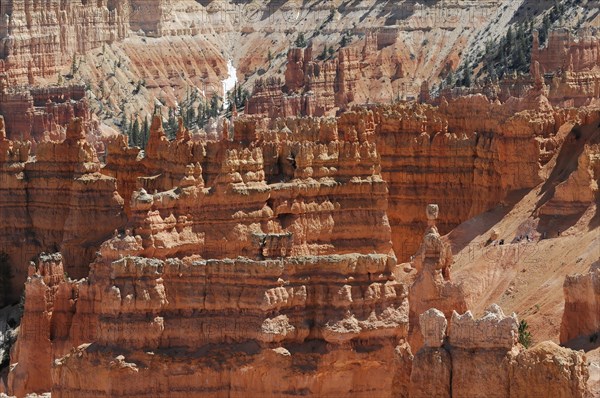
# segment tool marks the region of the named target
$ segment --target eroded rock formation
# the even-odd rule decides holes
[[[0,114],[4,116],[6,134],[9,139],[40,141],[48,137],[64,135],[66,128],[73,117],[80,117],[88,124],[92,118],[85,97],[85,88],[81,85],[48,87],[44,88],[21,86],[9,86],[5,72],[0,72]]]
[[[250,395],[311,393],[322,396],[349,395],[390,394],[394,371],[407,368],[394,351],[400,339],[406,337],[408,328],[408,292],[404,285],[393,280],[394,259],[386,213],[386,186],[381,177],[375,145],[362,138],[356,141],[330,140],[334,131],[326,123],[315,138],[315,129],[297,130],[292,141],[286,129],[237,128],[238,141],[203,144],[186,141],[184,132],[174,143],[164,140],[159,123],[154,123],[146,161],[134,151],[111,152],[116,158],[130,163],[129,173],[140,172],[129,208],[131,228],[103,243],[87,280],[75,283],[74,317],[63,320],[73,352],[63,356],[62,345],[52,341],[53,355],[58,360],[52,372],[53,396],[98,396],[162,394],[173,393],[172,379],[177,376],[179,390],[199,396],[229,395],[236,390]],[[162,160],[171,166],[172,174],[148,178],[144,167]],[[217,154],[209,159],[204,154],[210,150]],[[347,380],[343,383],[324,382],[331,379]],[[224,379],[222,369],[229,369]]]
[[[437,229],[435,222],[439,215],[439,207],[435,204],[429,204],[426,209],[428,228],[423,238],[423,242],[415,255],[411,264],[416,271],[415,279],[409,290],[409,301],[410,305],[409,316],[411,348],[416,352],[422,344],[419,328],[421,322],[419,317],[429,308],[439,308],[446,318],[450,319],[454,311],[464,312],[467,308],[464,293],[461,286],[450,281],[450,269],[452,262],[452,253],[449,245],[443,241]],[[422,334],[429,339],[428,332]]]
[[[128,22],[129,6],[128,1],[103,0],[86,2],[53,0],[46,2],[32,2],[7,0],[2,5],[3,16],[0,25],[0,36],[1,56],[5,68],[9,71],[11,80],[27,78],[31,85],[36,78],[55,77],[63,65],[71,62],[77,53],[83,53],[101,45],[125,38],[129,32]]]
[[[411,377],[410,397],[459,397],[480,396],[503,397],[534,397],[541,396],[586,397],[589,392],[586,383],[589,376],[585,355],[580,352],[560,347],[553,342],[543,342],[530,349],[524,349],[517,343],[518,333],[518,322],[516,315],[506,316],[498,306],[492,305],[480,319],[475,319],[470,312],[460,315],[455,312],[452,317],[448,334],[446,334],[446,319],[441,311],[431,309],[419,316],[425,344],[415,355]]]
[[[415,385],[425,373],[410,373],[412,353],[422,346],[417,316],[432,307],[439,307],[447,323],[453,312],[467,310],[460,287],[451,281],[452,254],[436,223],[451,225],[499,203],[507,192],[540,184],[542,168],[566,140],[556,133],[566,123],[595,121],[593,112],[568,113],[551,109],[541,96],[500,104],[475,96],[442,103],[439,107],[423,104],[358,108],[334,118],[240,118],[220,141],[195,141],[181,124],[173,142],[166,138],[159,115],[154,118],[146,151],[128,147],[125,136],[114,137],[107,147],[106,166],[100,166],[93,150],[83,139],[82,121],[72,123],[64,143],[39,143],[35,160],[28,157],[28,146],[3,139],[1,145],[7,181],[27,189],[32,221],[40,219],[43,190],[36,185],[36,173],[24,181],[22,172],[60,174],[65,185],[87,181],[68,202],[88,213],[67,216],[68,224],[53,220],[45,239],[60,239],[63,234],[86,231],[82,220],[125,212],[106,223],[93,241],[58,240],[68,269],[72,254],[99,250],[87,279],[67,285],[76,293],[52,301],[67,310],[59,335],[50,334],[53,392],[56,396],[146,395],[150,391],[168,394],[176,377],[178,390],[199,395],[264,394],[366,395],[370,394],[407,396],[411,377]],[[509,382],[508,337],[501,332],[499,340],[479,341],[468,347],[455,332],[454,326],[475,331],[487,328],[468,317],[450,321],[450,342],[455,348],[454,356],[428,340],[429,356],[415,356],[415,363],[436,365],[445,376],[450,355],[451,365],[482,361],[479,378],[493,371],[491,362],[502,364],[494,378],[499,383]],[[429,223],[406,279],[396,280],[395,237],[409,236],[426,219]],[[470,370],[455,369],[452,379],[457,391],[479,391]],[[419,204],[424,209],[428,198],[440,199],[439,206],[429,206],[425,215],[403,211]],[[85,207],[94,197],[109,207]],[[442,393],[448,383],[444,375],[434,391]],[[17,390],[25,378],[16,374],[12,388]],[[512,322],[492,311],[500,326]],[[464,188],[445,191],[453,181]],[[80,263],[77,272],[88,271],[88,263]],[[19,353],[30,352],[25,339]],[[352,380],[344,383],[329,383],[324,380]],[[470,351],[482,349],[480,359]]]
[[[560,343],[567,343],[572,340],[581,337],[587,339],[591,342],[595,342],[600,334],[600,266],[590,270],[587,274],[582,274],[570,275],[566,277],[563,287],[565,299],[565,306],[562,319],[560,333]]]
[[[38,259],[37,264],[32,262],[29,267],[29,275],[25,287],[25,300],[24,315],[21,321],[17,342],[11,353],[11,361],[12,365],[8,377],[8,393],[19,397],[24,396],[28,393],[44,393],[51,390],[52,382],[48,377],[53,361],[53,349],[51,341],[69,332],[67,327],[73,301],[77,296],[72,284],[66,281],[64,267],[60,253],[52,254],[43,253]]]
[[[27,274],[27,263],[40,252],[61,250],[65,260],[65,270],[73,277],[83,277],[88,275],[88,259],[92,259],[101,242],[116,228],[124,224],[123,200],[116,191],[116,180],[98,173],[101,167],[93,148],[86,142],[83,121],[77,118],[72,119],[63,142],[43,142],[37,145],[35,157],[29,157],[30,144],[21,142],[14,142],[4,138],[3,121],[0,116],[0,159],[2,203],[0,210],[2,221],[0,235],[0,251],[8,254],[14,276],[9,301],[17,301]]]

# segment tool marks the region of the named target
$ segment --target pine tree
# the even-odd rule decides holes
[[[132,135],[134,146],[141,147],[142,147],[142,137],[140,129],[140,124],[138,118],[136,114],[135,120],[133,124],[132,131]]]
[[[468,64],[465,68],[463,74],[464,72],[463,78],[462,85],[466,87],[471,87],[472,81],[472,71],[469,65]]]
[[[201,127],[205,124],[205,111],[204,104],[201,100],[198,105],[197,112],[197,117],[196,122],[200,128]]]
[[[121,119],[120,124],[122,133],[126,135],[127,135],[128,130],[129,128],[128,123],[128,119],[125,111],[123,110]]]
[[[454,83],[454,78],[453,73],[451,70],[446,77],[446,85],[451,88],[452,88]]]
[[[73,55],[73,56],[71,68],[71,76],[74,76],[77,70],[77,61],[76,54]]]
[[[345,33],[342,37],[340,44],[341,47],[346,47],[348,44],[350,40],[350,37]]]
[[[210,106],[210,116],[213,117],[217,117],[219,113],[219,99],[217,95],[215,94],[214,94],[211,99]]]
[[[327,46],[326,44],[323,48],[322,52],[319,56],[318,59],[322,60],[326,59],[327,55]]]
[[[133,133],[133,118],[131,117],[127,123],[127,126],[125,130],[128,137],[128,143],[129,147],[134,147],[135,145]]]
[[[148,116],[145,116],[144,121],[142,127],[142,148],[145,149],[147,145],[149,137],[149,121]]]
[[[505,47],[505,54],[510,54],[513,46],[514,44],[514,36],[512,26],[508,29],[506,36]]]
[[[194,124],[196,119],[196,110],[192,103],[190,103],[187,108],[186,114],[186,118],[187,120],[185,124],[186,128],[190,129]]]
[[[528,323],[524,320],[521,320],[518,327],[518,335],[519,335],[518,339],[519,343],[523,345],[525,348],[529,348],[532,344],[532,340],[533,340],[530,332],[529,331],[529,327]]]
[[[307,43],[303,32],[300,32],[298,35],[296,40],[295,41],[295,46],[301,48],[302,48],[306,47]]]

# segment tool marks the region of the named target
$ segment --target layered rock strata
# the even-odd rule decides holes
[[[333,125],[314,121],[311,129],[299,129],[292,135],[288,127],[255,128],[253,124],[235,126],[236,142],[192,143],[183,130],[172,143],[165,140],[159,119],[154,121],[145,161],[134,151],[109,151],[108,161],[130,162],[129,174],[115,177],[122,187],[139,172],[144,174],[149,161],[166,164],[161,175],[135,177],[137,185],[131,197],[129,228],[103,243],[87,280],[77,282],[73,318],[64,320],[69,333],[51,338],[55,363],[52,373],[53,396],[144,396],[149,393],[175,396],[290,395],[351,396],[390,395],[394,378],[388,377],[400,369],[406,373],[406,362],[399,359],[395,349],[408,330],[408,293],[406,287],[392,278],[395,263],[387,218],[386,184],[380,177],[379,159],[374,145],[366,140],[346,141],[336,137]],[[75,347],[66,356],[60,347]]]
[[[327,179],[336,174],[345,181],[379,168],[386,182],[391,200],[385,209],[391,227],[393,247],[398,258],[405,261],[419,249],[421,232],[426,226],[420,210],[430,202],[437,202],[442,210],[436,226],[441,234],[473,216],[497,205],[512,191],[536,186],[541,180],[540,172],[565,139],[557,133],[563,124],[577,122],[589,124],[598,117],[591,112],[555,111],[545,105],[541,96],[536,108],[527,110],[532,104],[526,99],[501,105],[489,102],[482,95],[444,102],[438,108],[427,105],[405,105],[358,108],[342,114],[336,119],[291,119],[273,121],[248,118],[236,121],[233,128],[234,140],[247,142],[249,146],[241,152],[229,140],[194,142],[183,127],[175,141],[169,142],[162,131],[160,120],[156,120],[145,156],[138,149],[128,148],[124,137],[115,137],[107,145],[106,166],[102,168],[91,160],[77,160],[89,166],[88,175],[100,171],[105,177],[94,174],[95,184],[108,184],[100,190],[106,195],[106,214],[112,213],[114,222],[102,224],[102,236],[106,236],[115,228],[124,224],[119,215],[120,200],[115,200],[114,182],[128,216],[133,220],[130,198],[135,191],[143,188],[150,194],[169,191],[181,187],[198,186],[205,190],[232,189],[223,184],[230,181],[272,185],[275,192],[293,179]],[[52,144],[38,145],[41,152],[34,161],[27,161],[23,152],[20,162],[6,162],[5,173],[23,193],[25,188],[30,202],[43,192],[33,188],[46,168],[59,164],[46,148],[60,151],[74,144],[68,140],[59,146]],[[43,238],[35,248],[24,254],[21,243],[5,245],[15,263],[24,264],[41,250],[58,249],[49,246],[62,244],[58,236],[62,220],[52,223],[57,235],[51,239]],[[32,225],[38,225],[41,213],[32,205],[33,218],[6,201],[7,218],[21,235]],[[207,245],[203,255],[212,258],[238,254],[237,237],[221,244],[222,237]],[[318,235],[303,247],[296,245],[293,251],[310,253],[313,246],[320,253],[334,253]],[[588,155],[587,172],[591,176],[590,195],[581,198],[587,200],[595,196],[596,162]],[[101,238],[99,231],[93,238],[86,238],[83,251],[90,259]],[[353,187],[341,188],[331,186],[321,195],[349,195]],[[62,249],[66,266],[70,273],[75,270],[69,249]],[[244,173],[230,173],[226,167],[233,162],[243,164]],[[359,154],[361,162],[335,155],[336,151]],[[277,207],[285,202],[285,194],[273,194],[272,205]],[[346,250],[351,251],[353,240],[347,237]],[[373,245],[379,250],[382,246],[379,236]],[[222,209],[210,210],[208,220]],[[336,159],[340,164],[328,165],[330,159]],[[553,202],[540,211],[550,211]],[[237,205],[247,207],[245,199]],[[24,170],[32,177],[25,180]],[[175,217],[188,216],[181,211]],[[381,163],[375,162],[374,157],[381,157]],[[315,148],[308,142],[317,140]],[[382,191],[379,198],[389,195]],[[369,159],[375,163],[361,163]],[[170,214],[160,214],[163,219]]]
[[[63,65],[70,64],[77,53],[83,54],[93,48],[125,38],[129,33],[129,25],[128,21],[129,9],[128,1],[103,0],[86,2],[53,0],[44,2],[6,0],[2,5],[3,16],[0,25],[0,56],[11,79],[28,79],[31,85],[36,78],[55,77]]]
[[[452,317],[449,333],[446,333],[446,319],[443,313],[432,308],[419,317],[425,344],[415,355],[411,377],[409,397],[469,397],[473,396],[516,397],[556,396],[567,397],[587,397],[589,393],[586,383],[589,376],[585,354],[561,347],[551,342],[543,342],[530,349],[524,349],[517,343],[518,333],[518,322],[516,315],[506,316],[498,306],[492,305],[480,319],[475,319],[470,312],[460,315],[455,312]]]
[[[23,86],[11,87],[8,83],[6,73],[0,72],[0,114],[4,116],[7,138],[15,140],[30,140],[38,142],[49,136],[55,136],[65,132],[66,128],[73,117],[82,118],[87,124],[92,119],[85,96],[85,87],[81,85],[40,88]]]
[[[9,302],[17,301],[26,277],[28,261],[43,251],[62,250],[65,261],[65,270],[71,275],[77,277],[88,276],[88,259],[92,259],[101,242],[116,228],[124,224],[123,200],[117,192],[115,180],[99,173],[101,167],[94,150],[86,141],[82,120],[77,118],[71,121],[64,142],[44,142],[37,145],[35,157],[29,157],[30,144],[6,139],[3,128],[3,121],[0,117],[0,172],[2,197],[0,211],[2,222],[0,233],[0,251],[8,254],[13,276]]]
[[[382,175],[389,185],[391,203],[388,213],[392,227],[392,238],[396,255],[404,262],[417,251],[420,243],[420,235],[426,226],[421,211],[429,203],[437,203],[442,211],[436,224],[443,235],[462,222],[497,205],[512,191],[536,186],[542,181],[541,168],[557,150],[560,142],[556,135],[560,126],[569,118],[580,118],[589,122],[593,117],[568,115],[553,111],[542,96],[536,105],[526,99],[499,104],[479,95],[442,102],[438,107],[415,104],[358,108],[340,115],[338,122],[340,134],[373,136],[382,159]]]

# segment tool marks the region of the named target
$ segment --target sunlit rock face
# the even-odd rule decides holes
[[[266,128],[236,125],[236,142],[193,143],[183,130],[174,142],[165,141],[160,122],[154,122],[145,158],[115,142],[109,149],[106,178],[126,190],[135,181],[127,210],[130,222],[101,245],[87,280],[57,283],[76,294],[53,295],[53,308],[67,308],[68,315],[60,318],[62,333],[52,334],[52,322],[36,326],[45,333],[46,353],[54,362],[46,380],[53,380],[53,396],[96,396],[170,394],[178,390],[200,396],[227,396],[237,391],[252,395],[290,395],[309,392],[320,396],[391,394],[394,373],[407,373],[405,362],[400,361],[395,348],[408,334],[408,288],[391,276],[396,264],[387,214],[387,187],[380,175],[379,157],[374,144],[363,138],[348,141],[336,136],[335,127],[312,119]],[[26,377],[15,372],[10,391],[27,391]],[[22,363],[33,349],[25,338],[21,344]],[[78,142],[73,130],[66,142]],[[152,172],[159,166],[165,171],[157,177]],[[112,162],[131,165],[117,169]],[[285,385],[277,382],[278,378],[289,380]],[[336,384],[330,380],[352,380]]]
[[[18,301],[25,280],[29,261],[43,251],[49,252],[62,251],[65,271],[74,277],[85,277],[89,271],[89,264],[101,242],[111,235],[112,231],[124,224],[123,200],[117,191],[116,180],[100,173],[101,166],[94,149],[86,140],[83,120],[75,117],[68,126],[65,139],[61,142],[52,141],[39,143],[36,148],[35,157],[30,156],[31,143],[4,139],[0,138],[0,175],[2,179],[0,214],[3,221],[0,227],[0,252],[8,253],[13,275],[8,301],[13,302]]]
[[[446,333],[446,320],[443,313],[435,309],[431,309],[420,315],[420,324],[424,339],[424,345],[414,356],[409,393],[409,397],[425,397],[432,396],[453,397],[476,396],[511,397],[557,395],[567,397],[586,397],[590,390],[586,384],[589,376],[585,355],[581,352],[560,347],[554,343],[546,341],[526,350],[518,342],[518,321],[516,315],[506,316],[500,307],[494,304],[487,309],[481,318],[475,319],[469,311],[462,315],[454,312],[450,324],[449,333]]]

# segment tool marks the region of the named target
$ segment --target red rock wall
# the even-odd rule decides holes
[[[533,61],[539,61],[542,73],[553,72],[560,70],[578,72],[591,69],[595,66],[600,64],[600,43],[597,36],[590,30],[584,29],[575,34],[570,33],[568,30],[557,30],[549,32],[548,42],[544,48],[540,48],[537,38],[534,38],[534,43],[531,56]]]
[[[0,79],[0,114],[4,116],[5,128],[7,138],[15,140],[31,140],[37,142],[41,141],[47,137],[63,132],[73,117],[78,117],[83,119],[85,123],[89,123],[91,116],[85,94],[85,86],[61,86],[46,88],[38,88],[22,86],[10,87],[6,80],[6,74],[1,74]]]
[[[29,146],[7,140],[2,141],[0,163],[2,184],[0,190],[2,194],[0,209],[2,224],[0,243],[0,250],[9,254],[14,274],[11,300],[18,300],[27,272],[27,263],[42,251],[62,250],[65,262],[65,270],[73,277],[85,277],[88,273],[88,265],[100,243],[125,221],[122,210],[123,200],[116,191],[116,180],[99,174],[100,166],[92,147],[84,141],[82,119],[73,119],[63,143],[47,142],[38,144],[36,158],[29,158]]]
[[[488,102],[483,96],[460,99],[443,104],[438,108],[425,105],[402,105],[387,107],[374,107],[370,110],[352,112],[342,115],[338,124],[341,131],[373,135],[382,158],[382,175],[389,185],[390,205],[388,213],[392,227],[392,238],[396,254],[402,262],[417,251],[421,233],[425,228],[422,210],[429,203],[438,203],[442,213],[438,225],[442,234],[449,232],[453,227],[470,218],[497,205],[511,191],[535,186],[542,181],[539,175],[540,164],[544,159],[540,142],[534,137],[554,131],[554,115],[544,111],[535,116],[515,115],[508,105],[498,105]],[[371,120],[364,127],[358,120]]]
[[[415,354],[413,364],[409,394],[410,397],[460,397],[485,396],[501,398],[518,397],[556,396],[571,397],[587,397],[590,393],[586,383],[590,375],[586,362],[586,356],[580,351],[574,351],[549,341],[542,342],[525,351],[518,343],[518,321],[515,314],[506,317],[496,304],[489,307],[482,318],[475,319],[470,311],[461,316],[455,312],[452,316],[448,336],[445,338],[446,322],[442,313],[433,309],[421,315],[420,320],[426,345]],[[435,377],[430,373],[435,371]]]
[[[0,24],[0,54],[11,81],[15,79],[22,82],[26,81],[32,84],[37,77],[47,78],[55,77],[63,65],[70,64],[75,53],[84,53],[101,45],[125,38],[129,34],[128,9],[128,1],[118,2],[104,0],[84,2],[77,0],[52,0],[41,2],[29,0],[21,1],[8,0],[2,4],[8,12],[8,18],[3,18]]]
[[[570,275],[566,277],[563,287],[565,299],[565,306],[562,319],[560,333],[560,342],[564,344],[568,343],[572,340],[580,337],[587,340],[593,335],[597,335],[600,330],[600,287],[600,271],[598,267],[586,274]]]
[[[362,138],[348,142],[335,137],[335,125],[317,120],[294,121],[265,129],[249,124],[235,132],[242,143],[225,141],[206,144],[188,142],[184,131],[175,142],[165,141],[160,122],[154,121],[146,159],[138,159],[135,152],[109,150],[109,161],[129,162],[131,175],[116,175],[125,187],[140,172],[130,206],[130,229],[103,243],[88,279],[77,284],[76,312],[71,321],[69,337],[53,341],[53,356],[59,360],[53,370],[53,394],[59,397],[172,394],[204,396],[313,394],[321,396],[388,396],[393,388],[390,375],[403,368],[394,351],[397,341],[407,335],[408,307],[406,286],[394,281],[391,273],[395,265],[386,213],[386,184],[380,177],[379,157],[373,144]],[[162,165],[164,176],[155,177],[148,167]],[[63,348],[91,342],[64,356]],[[149,193],[142,186],[155,186],[157,193]]]

